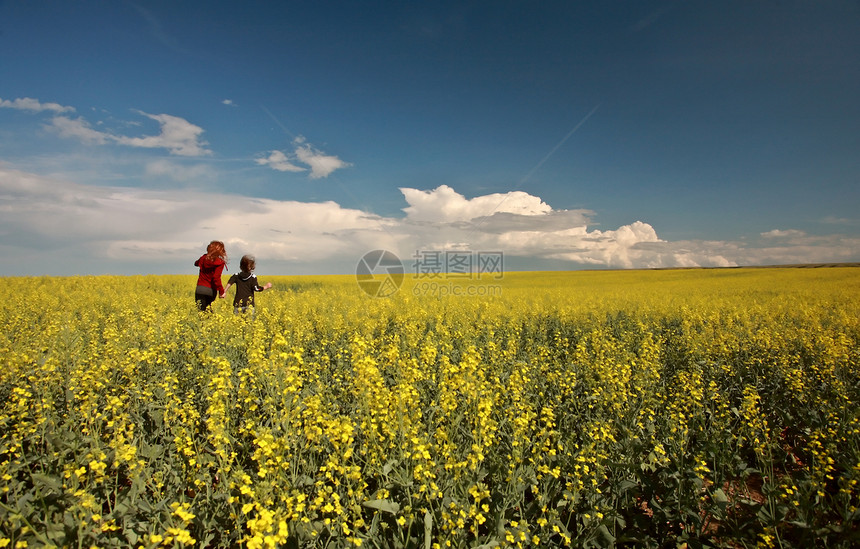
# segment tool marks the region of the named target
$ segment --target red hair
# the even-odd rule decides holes
[[[223,242],[214,240],[207,246],[207,256],[210,260],[214,260],[217,258],[221,258],[226,264],[227,260],[227,256]]]

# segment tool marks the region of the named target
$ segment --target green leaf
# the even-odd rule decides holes
[[[384,466],[382,471],[383,475],[387,476],[398,463],[397,460],[389,460]]]
[[[33,473],[32,478],[35,483],[43,486],[58,493],[62,491],[62,484],[60,480],[55,477],[39,473]]]
[[[164,450],[163,446],[157,444],[149,445],[144,443],[141,449],[141,453],[142,457],[152,459],[156,459],[162,456]]]
[[[396,514],[399,512],[400,508],[399,504],[386,499],[382,500],[372,500],[363,502],[363,506],[374,509],[394,514]]]
[[[598,529],[600,533],[608,543],[612,544],[615,542],[615,538],[609,531],[605,525],[600,525]]]
[[[16,502],[17,509],[24,514],[29,511],[30,502],[34,499],[34,495],[32,491],[28,491],[28,492],[18,498]]]
[[[60,541],[64,540],[66,536],[64,528],[62,524],[50,524],[46,525],[45,536],[49,539],[53,541]]]
[[[628,479],[626,480],[622,480],[618,485],[618,493],[622,494],[628,491],[632,488],[639,486],[637,482]]]
[[[428,509],[424,516],[424,545],[425,549],[431,549],[432,545],[432,539],[433,519],[432,515]]]

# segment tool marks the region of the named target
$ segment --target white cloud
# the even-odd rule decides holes
[[[406,188],[400,188],[409,206],[404,209],[409,219],[415,221],[438,222],[468,221],[481,217],[491,216],[497,213],[508,213],[520,215],[537,215],[549,213],[552,208],[539,199],[524,192],[518,191],[503,194],[498,193],[467,199],[446,184],[429,191]]]
[[[160,126],[160,134],[138,137],[124,136],[94,129],[84,118],[71,119],[65,116],[56,116],[52,119],[49,128],[65,138],[75,138],[88,143],[105,144],[112,142],[128,146],[142,148],[165,148],[172,154],[178,156],[203,156],[210,155],[211,151],[206,148],[208,143],[200,139],[204,130],[182,118],[165,114],[154,115],[138,111],[142,115],[157,121]]]
[[[385,233],[386,220],[359,210],[344,208],[333,202],[311,203],[248,198],[231,195],[192,191],[160,191],[83,185],[0,167],[0,245],[7,253],[29,254],[40,249],[48,257],[51,250],[75,248],[82,262],[139,262],[142,267],[153,261],[173,261],[183,273],[184,261],[198,252],[201,246],[213,238],[224,240],[232,250],[253,250],[259,257],[306,263],[333,257],[350,257],[358,249],[368,249],[379,244],[391,247],[396,242]]]
[[[336,156],[326,154],[316,149],[311,145],[307,143],[304,137],[300,136],[294,140],[295,148],[294,152],[288,155],[282,151],[271,151],[267,157],[255,159],[256,164],[267,165],[271,168],[279,171],[298,172],[307,171],[307,169],[297,165],[296,162],[304,164],[310,168],[309,178],[314,179],[327,177],[336,170],[351,166],[350,163],[345,162]]]
[[[42,103],[36,99],[30,98],[18,98],[14,100],[4,100],[0,97],[0,108],[9,108],[36,112],[49,111],[57,113],[72,112],[76,110],[72,107],[59,105],[58,103]]]
[[[277,151],[271,151],[268,157],[256,159],[256,163],[260,165],[267,165],[275,170],[285,172],[299,172],[306,171],[306,169],[296,165],[291,162],[284,152],[275,150]]]
[[[331,155],[327,155],[315,149],[311,146],[307,144],[302,144],[296,148],[295,152],[297,159],[311,168],[310,178],[314,179],[326,177],[336,170],[350,166],[350,164],[343,161],[336,156]]]
[[[233,100],[229,99],[224,99],[223,101],[222,99],[222,104],[229,106],[236,106],[236,105]]]
[[[775,238],[794,238],[803,237],[807,234],[803,231],[793,229],[783,230],[775,229],[770,231],[761,233],[760,236],[770,239]]]
[[[165,148],[172,154],[182,156],[202,156],[212,154],[206,147],[207,143],[199,139],[204,130],[182,118],[165,114],[155,115],[141,112],[139,113],[156,121],[160,124],[161,133],[155,136],[133,137],[116,136],[115,138],[118,143],[135,147],[152,148]]]
[[[93,129],[87,121],[81,117],[73,119],[63,116],[57,116],[52,119],[50,128],[63,138],[75,138],[87,143],[104,144],[113,137],[105,132]]]
[[[555,210],[535,196],[522,192],[500,193],[468,199],[446,186],[431,190],[403,189],[405,217],[385,217],[327,202],[284,201],[187,190],[152,190],[84,185],[16,170],[0,164],[0,250],[5,256],[0,275],[47,274],[71,274],[85,272],[112,272],[115,265],[125,265],[126,272],[150,272],[156,263],[163,272],[192,272],[191,263],[213,237],[224,241],[234,262],[242,253],[253,252],[264,262],[284,262],[289,265],[337,265],[338,272],[351,272],[361,254],[373,249],[389,249],[408,262],[417,250],[465,249],[472,251],[502,251],[506,256],[567,261],[574,268],[579,265],[628,268],[717,266],[857,261],[860,239],[837,235],[824,236],[762,237],[756,242],[664,241],[648,223],[636,221],[614,229],[596,230],[588,228],[591,211]],[[170,169],[169,165],[155,165],[153,171]],[[59,265],[57,253],[66,258]]]
[[[429,191],[405,188],[400,189],[409,206],[403,209],[407,215],[405,222],[418,244],[428,243],[432,246],[443,247],[448,243],[468,243],[472,250],[502,250],[507,254],[514,256],[564,260],[582,264],[616,267],[633,267],[643,254],[633,250],[641,242],[659,242],[656,233],[650,225],[638,221],[611,231],[588,230],[588,225],[593,212],[586,210],[554,210],[540,198],[521,191],[491,194],[468,199],[445,185]]]
[[[860,238],[836,234],[838,235],[806,236],[795,239],[787,239],[778,243],[766,242],[758,247],[739,250],[739,256],[742,264],[765,264],[774,265],[806,263],[823,263],[856,262],[860,261]]]
[[[521,191],[491,194],[468,199],[451,188],[444,185],[429,191],[406,188],[400,189],[409,205],[404,210],[407,215],[405,223],[417,246],[428,243],[433,247],[443,247],[448,243],[468,243],[472,250],[499,250],[514,256],[564,260],[582,264],[627,268],[637,266],[648,253],[634,249],[641,242],[660,242],[651,225],[637,221],[613,231],[588,230],[588,223],[593,212],[586,210],[554,210],[540,198]]]

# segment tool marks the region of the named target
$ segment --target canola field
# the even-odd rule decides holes
[[[0,547],[377,547],[848,547],[860,545],[860,268],[776,269],[744,269],[538,273],[505,273],[503,278],[467,281],[472,291],[452,292],[451,282],[407,278],[399,291],[388,298],[370,298],[351,277],[259,277],[275,287],[258,295],[256,316],[233,316],[231,299],[216,301],[213,313],[199,314],[193,306],[194,276],[5,278],[0,321]]]

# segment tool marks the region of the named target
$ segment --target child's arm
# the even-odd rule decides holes
[[[238,279],[236,274],[233,274],[228,280],[228,282],[221,295],[219,296],[222,298],[226,298],[227,291],[236,283]]]
[[[274,285],[270,282],[263,286],[263,290],[265,290],[270,288]]]

